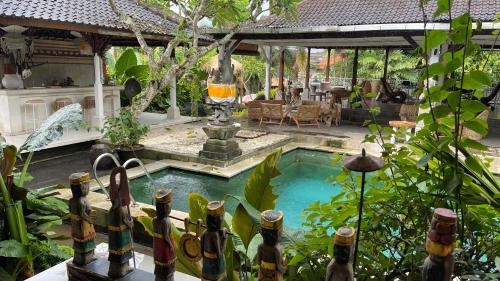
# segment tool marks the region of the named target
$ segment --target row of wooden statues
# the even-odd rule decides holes
[[[128,182],[125,169],[118,167],[112,171],[110,183],[110,195],[112,204],[108,216],[109,258],[109,266],[106,277],[101,278],[88,265],[94,262],[95,236],[91,209],[86,197],[89,191],[89,173],[71,174],[70,180],[73,197],[70,201],[70,209],[72,224],[72,235],[74,242],[74,256],[72,264],[68,264],[68,273],[70,280],[126,280],[129,273],[134,270],[129,265],[129,260],[134,258],[132,234],[133,222],[129,209],[130,201]],[[453,270],[453,254],[456,226],[456,215],[451,209],[435,209],[425,248],[429,254],[423,266],[423,281],[450,281]],[[223,201],[212,201],[207,204],[206,230],[202,233],[198,244],[185,249],[185,244],[180,247],[183,252],[195,250],[197,255],[202,261],[202,280],[218,281],[226,279],[226,264],[224,254],[226,243],[230,234],[224,227],[224,218],[225,210]],[[169,218],[172,206],[172,190],[161,190],[155,194],[156,208],[156,216],[153,221],[154,236],[153,245],[155,269],[154,274],[155,281],[173,281],[177,254],[172,232],[172,225]],[[258,281],[282,281],[286,266],[279,242],[283,227],[283,213],[268,210],[261,213],[261,232],[264,242],[259,246],[254,262],[259,266]],[[354,280],[354,272],[351,260],[355,234],[354,228],[342,227],[337,230],[334,237],[334,257],[327,267],[326,281],[347,281]],[[74,270],[75,266],[90,268],[82,271]],[[119,181],[115,178],[119,175]]]

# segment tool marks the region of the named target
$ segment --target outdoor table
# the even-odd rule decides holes
[[[71,261],[73,259],[69,259],[56,265],[26,280],[27,281],[68,281],[66,263]],[[154,271],[154,261],[152,257],[136,252],[137,267],[145,271],[153,273]],[[199,281],[200,279],[191,276],[180,272],[175,272],[175,281]],[[96,246],[96,256],[102,256],[107,254],[107,243],[102,243]]]
[[[409,134],[410,133],[412,132],[410,131],[416,127],[416,123],[414,122],[408,121],[392,120],[394,121],[389,121],[389,126],[396,130],[400,128],[405,128]],[[393,143],[393,145],[396,141],[395,135],[393,133],[391,136],[391,143]],[[405,140],[408,141],[409,139],[409,135],[406,135]]]

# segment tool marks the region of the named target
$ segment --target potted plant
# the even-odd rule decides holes
[[[139,144],[140,140],[146,136],[149,132],[149,127],[140,123],[130,110],[122,109],[118,117],[107,117],[103,128],[101,131],[104,137],[110,140],[112,148],[114,148],[118,154],[120,159],[123,163],[132,158],[137,158],[137,153],[145,148],[143,145]]]

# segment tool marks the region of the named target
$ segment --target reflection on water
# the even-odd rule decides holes
[[[298,149],[283,155],[278,167],[282,175],[274,179],[272,183],[276,186],[274,190],[279,196],[276,209],[284,212],[284,224],[291,228],[299,228],[303,220],[301,216],[303,210],[317,200],[327,202],[331,196],[338,194],[340,187],[328,182],[327,177],[340,173],[342,167],[335,167],[331,165],[332,157],[331,153],[304,150]],[[228,179],[174,169],[165,169],[151,175],[155,181],[156,188],[170,188],[174,190],[173,201],[173,208],[182,211],[188,211],[188,204],[187,200],[189,192],[196,192],[211,200],[223,200],[225,194],[242,195],[245,183],[252,171],[250,170]],[[132,194],[137,201],[151,204],[155,188],[145,176],[132,181]],[[226,210],[232,213],[237,203],[231,199],[226,199]]]

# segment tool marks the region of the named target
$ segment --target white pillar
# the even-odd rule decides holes
[[[102,60],[100,56],[96,53],[94,57],[94,69],[95,79],[94,83],[95,99],[95,123],[93,123],[99,127],[102,127],[104,123],[104,117],[105,119],[104,110],[104,98],[103,94],[102,75]]]
[[[265,56],[265,85],[264,89],[266,100],[269,100],[270,95],[271,75],[271,65],[272,57],[271,50],[271,46],[264,46]]]
[[[179,119],[180,117],[180,111],[176,104],[176,76],[174,76],[171,81],[170,90],[170,106],[167,111],[167,118],[173,120]]]

